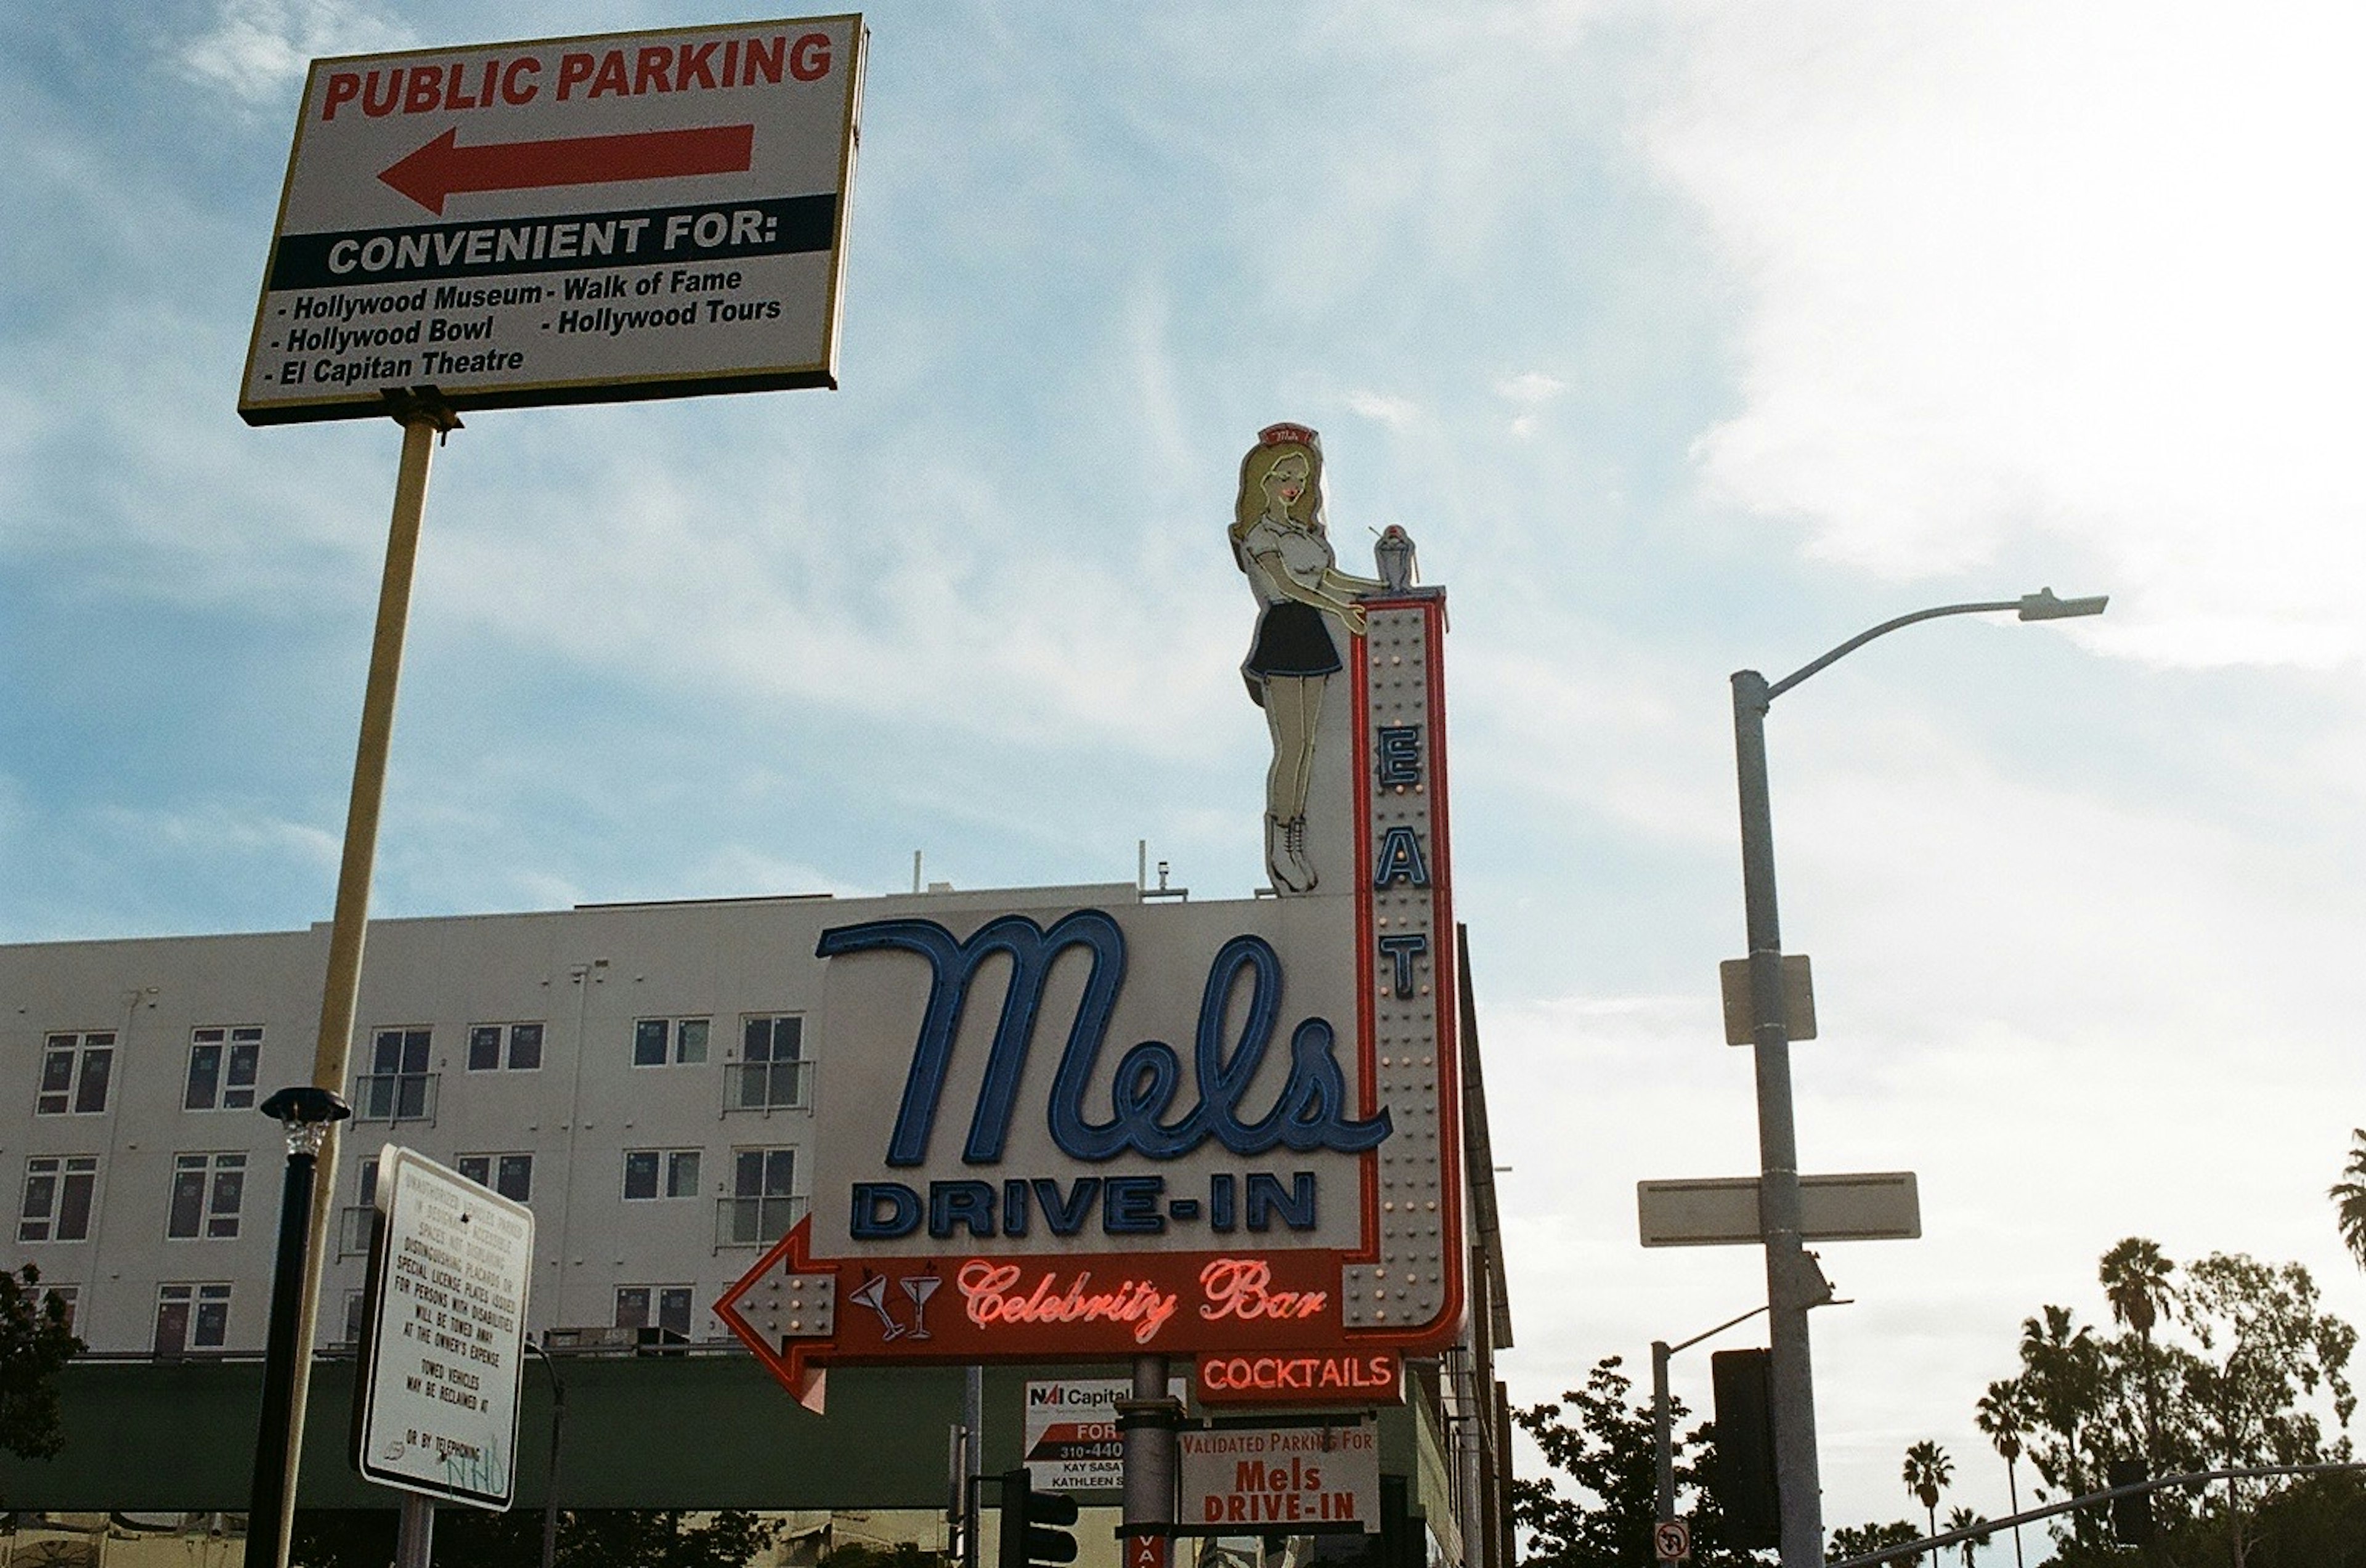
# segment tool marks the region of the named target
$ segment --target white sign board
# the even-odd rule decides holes
[[[1638,1183],[1639,1229],[1642,1246],[1756,1245],[1761,1239],[1758,1178],[1649,1180]],[[1875,1172],[1800,1176],[1801,1238],[1809,1241],[1915,1239],[1921,1236],[1918,1181],[1912,1172]]]
[[[496,1510],[507,1509],[513,1495],[524,1323],[535,1231],[532,1212],[408,1149],[389,1145],[382,1154],[376,1196],[381,1217],[379,1245],[373,1257],[371,1301],[356,1424],[356,1465],[368,1481]]]
[[[1062,1493],[1121,1490],[1122,1480],[1121,1444],[1117,1426],[1117,1401],[1132,1398],[1132,1382],[1128,1378],[1067,1378],[1028,1382],[1025,1385],[1023,1456],[1033,1490]],[[1186,1380],[1176,1378],[1169,1382],[1169,1394],[1179,1402],[1187,1398]]]
[[[242,388],[240,412],[252,424],[378,413],[386,389],[434,388],[456,409],[835,385],[836,330],[865,32],[857,15],[319,60],[309,75]]]
[[[1116,1423],[1116,1401],[1131,1397],[1131,1379],[1076,1378],[1029,1382],[1025,1384],[1024,1457],[1033,1489],[1051,1493],[1120,1489],[1122,1477],[1121,1445]]]
[[[1368,1422],[1350,1425],[1216,1428],[1178,1433],[1178,1532],[1196,1534],[1302,1533],[1316,1527],[1358,1526],[1368,1532],[1380,1529],[1378,1427]]]

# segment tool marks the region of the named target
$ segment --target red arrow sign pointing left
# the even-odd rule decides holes
[[[459,147],[456,127],[382,171],[379,180],[440,217],[446,197],[455,193],[540,188],[747,172],[751,166],[754,127],[746,124]]]

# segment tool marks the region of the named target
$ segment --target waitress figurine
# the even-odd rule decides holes
[[[1324,530],[1320,439],[1313,429],[1290,423],[1268,426],[1243,459],[1234,524],[1229,531],[1237,564],[1246,576],[1261,607],[1253,645],[1242,669],[1250,694],[1265,710],[1274,748],[1267,791],[1266,859],[1276,892],[1300,895],[1314,888],[1318,875],[1307,858],[1305,813],[1319,722],[1327,679],[1343,668],[1338,637],[1360,636],[1366,620],[1356,596],[1382,590],[1383,583],[1339,571]]]

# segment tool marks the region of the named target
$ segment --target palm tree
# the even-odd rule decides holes
[[[2338,1226],[2348,1248],[2362,1269],[2366,1269],[2366,1128],[2353,1130],[2353,1145],[2343,1171],[2343,1179],[2328,1189],[2327,1195],[2336,1204]]]
[[[2115,1321],[2131,1328],[2139,1338],[2139,1363],[2145,1393],[2145,1459],[2147,1476],[2158,1473],[2158,1390],[2151,1335],[2162,1310],[2176,1295],[2169,1278],[2176,1267],[2150,1239],[2129,1236],[2117,1244],[2101,1258],[2098,1273]]]
[[[1927,1439],[1913,1444],[1906,1450],[1902,1477],[1907,1487],[1925,1506],[1930,1520],[1930,1535],[1937,1535],[1936,1508],[1942,1490],[1952,1478],[1952,1461],[1935,1441]]]
[[[2086,1427],[2098,1406],[2104,1370],[2102,1353],[2089,1326],[2078,1325],[2070,1309],[2050,1304],[2042,1307],[2040,1316],[2023,1319],[2019,1353],[2023,1371],[2016,1382],[2027,1397],[2030,1419],[2022,1427],[2023,1436],[2037,1428],[2059,1438],[2059,1447],[2050,1450],[2054,1464],[2048,1467],[2048,1448],[2043,1445],[2032,1455],[2041,1476],[2068,1497],[2088,1493],[2085,1462]],[[2074,1534],[2083,1543],[2095,1536],[2100,1529],[2087,1509],[2072,1515]]]
[[[2016,1516],[2020,1513],[2017,1492],[2017,1462],[2022,1451],[2022,1434],[2030,1418],[2026,1394],[2017,1379],[1990,1382],[1987,1392],[1976,1404],[1976,1424],[1990,1439],[2008,1467],[2010,1513]],[[2016,1568],[2024,1568],[2019,1524],[2012,1526]]]
[[[1988,1522],[1970,1507],[1960,1506],[1951,1510],[1947,1524],[1949,1531],[1975,1529]],[[1976,1568],[1975,1553],[1977,1549],[1986,1545],[1991,1538],[1992,1532],[1983,1530],[1956,1543],[1965,1568]]]

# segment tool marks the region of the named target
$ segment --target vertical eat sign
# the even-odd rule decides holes
[[[433,387],[456,410],[835,384],[840,279],[865,38],[858,15],[317,60],[307,85],[242,383],[239,412],[251,423],[380,414],[387,389]]]
[[[1309,1404],[1360,1404],[1398,1396],[1398,1355],[1450,1345],[1463,1308],[1458,995],[1447,829],[1440,589],[1414,589],[1363,599],[1363,624],[1323,703],[1291,895],[1230,902],[1138,901],[1100,908],[921,907],[914,915],[828,928],[819,935],[822,1008],[806,1019],[808,1053],[816,1059],[813,1212],[723,1297],[716,1313],[792,1390],[811,1400],[828,1362],[1124,1359],[1144,1355],[1199,1355],[1201,1383]]]

